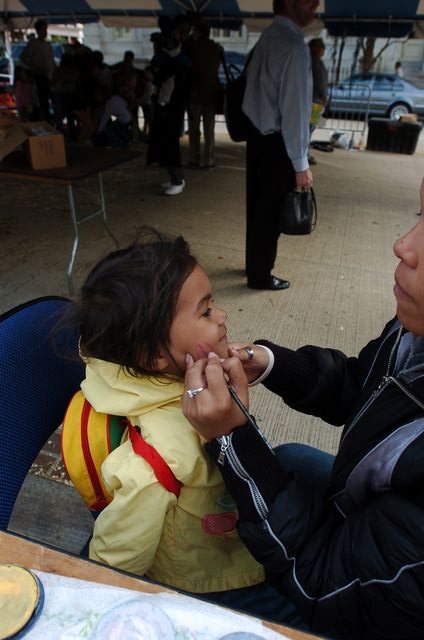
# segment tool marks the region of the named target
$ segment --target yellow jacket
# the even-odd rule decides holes
[[[103,478],[114,499],[101,513],[95,522],[93,538],[90,547],[90,558],[188,591],[200,593],[225,590],[253,585],[264,580],[263,569],[252,557],[234,529],[235,516],[225,509],[225,488],[219,471],[203,451],[204,441],[183,416],[181,408],[183,385],[181,379],[171,378],[165,382],[146,377],[131,377],[117,365],[94,359],[87,359],[86,377],[81,386],[84,395],[97,412],[126,416],[135,425],[140,426],[143,438],[159,452],[183,486],[178,499],[158,482],[150,465],[134,452],[125,432],[121,445],[108,456],[102,466]]]

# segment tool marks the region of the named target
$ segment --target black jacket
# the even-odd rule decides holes
[[[235,429],[231,434],[206,445],[216,459],[221,449],[221,469],[228,488],[239,508],[239,533],[254,556],[264,565],[269,579],[296,604],[301,615],[312,628],[335,637],[386,639],[424,638],[424,340],[404,331],[397,321],[391,321],[379,338],[369,343],[356,358],[348,358],[339,351],[309,346],[295,352],[264,342],[274,352],[275,364],[265,383],[268,388],[281,396],[288,405],[300,411],[318,416],[335,425],[345,424],[325,500],[319,497],[297,477],[282,471],[272,451],[255,429],[248,425]]]

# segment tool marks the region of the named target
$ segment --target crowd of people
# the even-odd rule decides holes
[[[64,132],[69,140],[92,140],[97,144],[105,144],[115,147],[124,147],[133,139],[139,138],[137,111],[151,103],[152,81],[149,70],[137,69],[134,64],[134,53],[127,50],[121,62],[112,66],[105,64],[102,51],[94,51],[75,40],[65,46],[60,62],[56,64],[51,45],[47,40],[47,23],[39,19],[35,25],[37,36],[31,39],[23,50],[15,69],[14,88],[17,110],[23,120],[45,120],[55,125],[58,130]]]
[[[185,184],[182,169],[180,146],[180,137],[184,129],[184,115],[188,114],[190,146],[190,166],[210,168],[214,167],[214,134],[215,116],[220,89],[218,73],[223,54],[222,48],[210,39],[210,27],[200,20],[193,23],[183,15],[174,19],[163,17],[158,20],[159,30],[151,35],[154,52],[151,61],[142,68],[136,67],[134,52],[126,51],[122,61],[114,65],[106,65],[101,51],[94,51],[75,40],[66,46],[59,63],[55,62],[52,46],[47,39],[49,25],[43,20],[38,20],[35,25],[36,36],[29,40],[16,66],[14,82],[15,101],[19,115],[23,120],[45,120],[53,124],[71,140],[90,140],[96,145],[125,148],[132,142],[144,140],[149,142],[148,163],[157,161],[168,170],[168,177],[164,192],[168,195],[177,195],[183,191]],[[200,146],[200,123],[202,119],[205,139],[203,161]],[[139,110],[143,113],[143,130],[139,129]]]

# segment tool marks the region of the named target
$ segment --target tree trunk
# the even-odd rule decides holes
[[[373,65],[375,61],[374,53],[374,49],[376,38],[374,37],[367,37],[366,44],[364,50],[364,54],[362,60],[362,73],[366,73],[370,70]]]

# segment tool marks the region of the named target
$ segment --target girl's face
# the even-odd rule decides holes
[[[185,371],[185,357],[188,353],[196,360],[212,351],[222,358],[228,357],[227,330],[225,324],[227,317],[227,313],[213,303],[211,287],[209,278],[200,266],[196,266],[184,282],[178,298],[176,314],[171,326],[170,337],[170,353],[171,357],[168,361],[166,372],[180,374]]]
[[[420,193],[421,201],[421,214],[417,223],[410,231],[395,242],[393,251],[400,261],[395,272],[395,281],[394,292],[397,302],[397,316],[404,327],[416,335],[424,336],[424,180],[423,180]]]

